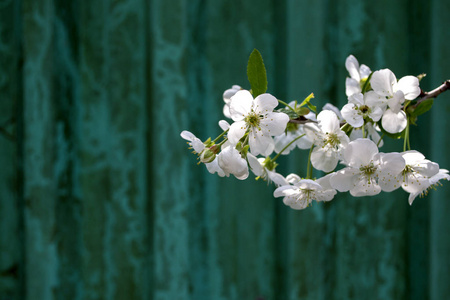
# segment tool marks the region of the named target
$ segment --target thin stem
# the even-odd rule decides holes
[[[409,119],[407,122],[406,130],[405,128],[405,133],[404,142],[403,151],[406,151],[407,146],[409,143]]]
[[[362,127],[362,132],[363,138],[366,138],[365,123]]]
[[[221,146],[227,141],[228,141],[228,138],[224,138],[224,140],[215,146],[219,147],[219,150]]]
[[[214,143],[218,141],[216,140],[218,140],[226,134],[229,130],[228,128],[227,130],[226,130],[220,134],[220,135],[216,138],[211,142]]]
[[[381,142],[385,134],[386,133],[383,133],[380,138],[378,142],[377,143],[377,147],[379,147],[379,145]]]
[[[295,109],[293,109],[290,105],[285,102],[281,100],[277,99],[279,103],[283,104],[284,105],[290,109],[294,112],[296,112]]]
[[[411,150],[410,142],[409,135],[409,122],[408,124],[408,133],[407,146],[408,150]]]
[[[308,157],[307,172],[306,180],[307,179],[311,179],[312,177],[312,172],[311,155],[314,147],[314,143],[311,147]]]
[[[274,161],[283,153],[281,152],[283,152],[291,145],[296,141],[302,137],[306,135],[307,134],[302,134],[304,135],[301,135],[297,137],[290,142],[271,160]]]

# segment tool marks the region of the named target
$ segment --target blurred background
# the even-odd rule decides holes
[[[429,91],[450,77],[450,1],[274,0],[0,0],[0,300],[101,299],[240,299],[448,299],[450,292],[450,183],[409,205],[406,192],[382,193],[372,198],[354,198],[343,193],[330,202],[296,212],[272,197],[273,187],[250,178],[244,182],[209,174],[204,166],[199,166],[179,133],[188,129],[202,139],[219,135],[218,119],[222,119],[222,92],[236,83],[247,89],[246,64],[253,47],[261,51],[268,71],[269,92],[286,101],[303,98],[313,91],[318,108],[329,102],[341,107],[345,102],[345,58],[351,53],[374,70],[389,67],[398,77],[427,73],[420,86]],[[412,129],[412,146],[444,168],[450,168],[449,136],[450,91],[438,97],[432,110],[418,120],[419,127]],[[277,170],[282,173],[296,172],[303,176],[308,152],[297,150]],[[381,151],[402,151],[402,141],[388,141]]]

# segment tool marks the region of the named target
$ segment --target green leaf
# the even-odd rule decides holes
[[[304,107],[299,107],[296,111],[296,112],[299,116],[303,116],[308,114],[309,112],[310,114],[310,110],[308,108]]]
[[[257,96],[266,92],[268,84],[267,79],[266,71],[262,57],[260,53],[257,49],[254,49],[250,55],[248,62],[247,71],[247,75],[251,88],[254,97],[256,98]]]
[[[363,94],[370,90],[371,88],[370,80],[373,74],[373,72],[371,72],[369,76],[364,80],[363,79],[363,84],[361,88]]]
[[[431,98],[429,99],[427,99],[422,102],[412,111],[411,115],[415,117],[416,117],[423,114],[429,110],[430,110],[433,104],[434,100]]]
[[[316,106],[312,105],[310,102],[313,97],[314,99],[314,94],[312,93],[306,97],[300,105],[300,107],[302,107],[306,105],[307,105],[310,110],[314,112],[316,112]]]

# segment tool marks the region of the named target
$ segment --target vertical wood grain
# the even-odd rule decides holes
[[[443,182],[443,186],[437,187],[437,191],[431,190],[427,198],[417,200],[425,200],[431,202],[430,215],[430,292],[429,298],[434,300],[448,297],[450,293],[450,287],[448,283],[448,274],[450,274],[450,235],[449,230],[450,220],[447,215],[450,210],[450,189],[449,182]],[[431,57],[432,82],[437,84],[449,78],[450,62],[448,58],[450,51],[450,34],[448,30],[448,15],[450,12],[450,4],[446,1],[433,1],[431,8],[431,41],[430,45]],[[448,92],[435,99],[432,114],[432,129],[433,139],[431,143],[433,160],[439,163],[441,168],[449,169],[450,163],[448,152],[450,140],[448,135],[450,106],[450,96]]]
[[[81,7],[80,34],[80,67],[81,79],[79,111],[79,145],[80,167],[79,175],[83,212],[82,227],[83,253],[82,270],[84,290],[83,299],[149,299],[150,293],[148,288],[149,272],[148,248],[147,209],[146,164],[147,154],[146,141],[147,119],[146,69],[145,60],[146,50],[143,2],[138,0],[124,0],[122,1],[83,1]]]
[[[22,278],[24,265],[23,261],[22,220],[23,211],[19,204],[19,165],[17,125],[19,108],[21,100],[21,70],[20,65],[21,61],[20,38],[20,3],[13,1],[5,1],[0,8],[0,51],[0,124],[1,129],[0,138],[0,228],[0,299],[18,299],[21,295]]]

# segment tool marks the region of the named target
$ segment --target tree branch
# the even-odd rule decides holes
[[[442,85],[433,90],[429,92],[423,92],[420,94],[416,104],[414,104],[414,108],[418,106],[419,104],[427,99],[431,98],[435,98],[442,93],[450,89],[450,80],[445,80]]]

